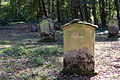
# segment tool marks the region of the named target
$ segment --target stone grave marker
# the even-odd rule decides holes
[[[89,72],[93,71],[94,73],[94,39],[95,41],[94,34],[95,30],[97,27],[98,26],[89,23],[83,22],[82,23],[79,19],[75,19],[73,20],[69,23],[65,24],[66,25],[62,26],[64,37],[64,63],[64,67],[63,71],[67,71],[70,72],[68,71],[74,72],[76,70],[77,72],[81,72],[81,71],[85,72]]]
[[[55,34],[54,25],[54,21],[48,18],[47,19],[43,19],[40,23],[40,31],[41,37],[41,41],[55,41]]]
[[[118,19],[114,18],[110,20],[109,23],[108,29],[109,37],[111,37],[118,36],[119,30]]]

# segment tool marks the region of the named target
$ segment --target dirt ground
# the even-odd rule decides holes
[[[108,38],[108,34],[106,30],[105,32],[103,32],[95,33],[95,51],[94,55],[95,61],[95,70],[98,74],[98,75],[91,77],[86,76],[72,75],[64,75],[60,74],[60,68],[62,68],[62,65],[58,67],[57,66],[53,69],[55,70],[53,72],[52,69],[50,71],[54,73],[52,74],[50,74],[56,78],[54,80],[120,80],[120,38],[117,39],[113,38]],[[10,47],[14,45],[30,46],[26,44],[30,44],[34,46],[35,48],[36,46],[39,47],[43,45],[38,45],[40,46],[33,44],[36,43],[38,41],[40,36],[39,33],[32,33],[23,31],[24,28],[20,28],[18,31],[18,29],[4,30],[0,30],[0,54],[2,54],[2,50]],[[3,66],[2,65],[5,61],[6,60],[1,60],[4,56],[0,56],[0,75],[0,77],[3,71],[4,73],[6,68]],[[60,39],[62,40],[62,32],[59,32],[57,37],[59,41]],[[28,79],[31,80],[38,80],[40,79],[33,78]],[[17,79],[17,78],[14,79],[19,80],[24,80],[21,78]],[[59,58],[59,59],[63,59],[63,56]],[[47,80],[52,80],[54,79],[44,79]],[[4,42],[6,39],[7,43],[7,44]],[[44,71],[48,70],[47,69],[47,68],[43,70]],[[19,70],[17,70],[18,72],[19,74]],[[38,75],[40,76],[42,73]],[[59,36],[60,34],[61,36]],[[36,69],[35,67],[34,69]],[[56,43],[55,44],[56,46]]]

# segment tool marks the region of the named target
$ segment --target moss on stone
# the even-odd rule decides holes
[[[94,76],[98,74],[97,72],[91,71],[85,71],[77,70],[67,69],[63,69],[61,72],[61,73],[66,74],[75,74],[83,76]]]

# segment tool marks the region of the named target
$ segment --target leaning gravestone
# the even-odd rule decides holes
[[[118,19],[114,18],[110,20],[109,23],[108,29],[109,37],[111,37],[118,36],[119,30],[119,28]]]
[[[40,23],[40,31],[41,37],[41,41],[55,41],[55,35],[54,24],[53,20],[46,18],[48,19],[43,19]]]
[[[76,19],[74,20],[71,21],[71,22],[67,24],[62,27],[64,36],[64,67],[63,72],[73,72],[77,71],[77,73],[81,72],[86,73],[86,72],[88,73],[93,71],[94,73],[94,39],[95,41],[94,36],[94,32],[97,27],[98,26],[89,23],[83,22],[79,21],[81,20]]]

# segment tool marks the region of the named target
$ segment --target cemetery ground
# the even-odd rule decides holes
[[[53,43],[45,42],[39,42],[40,38],[40,33],[30,32],[26,30],[24,31],[26,24],[17,24],[19,25],[14,25],[14,27],[4,30],[0,30],[0,80],[83,80],[120,80],[120,38],[117,39],[113,38],[112,39],[107,37],[108,36],[107,31],[101,32],[96,32],[95,51],[95,70],[98,74],[94,76],[90,77],[90,76],[68,75],[64,75],[60,73],[63,67],[63,42],[61,41],[62,39],[62,33],[61,31],[57,31],[57,38],[58,42],[51,42]]]

